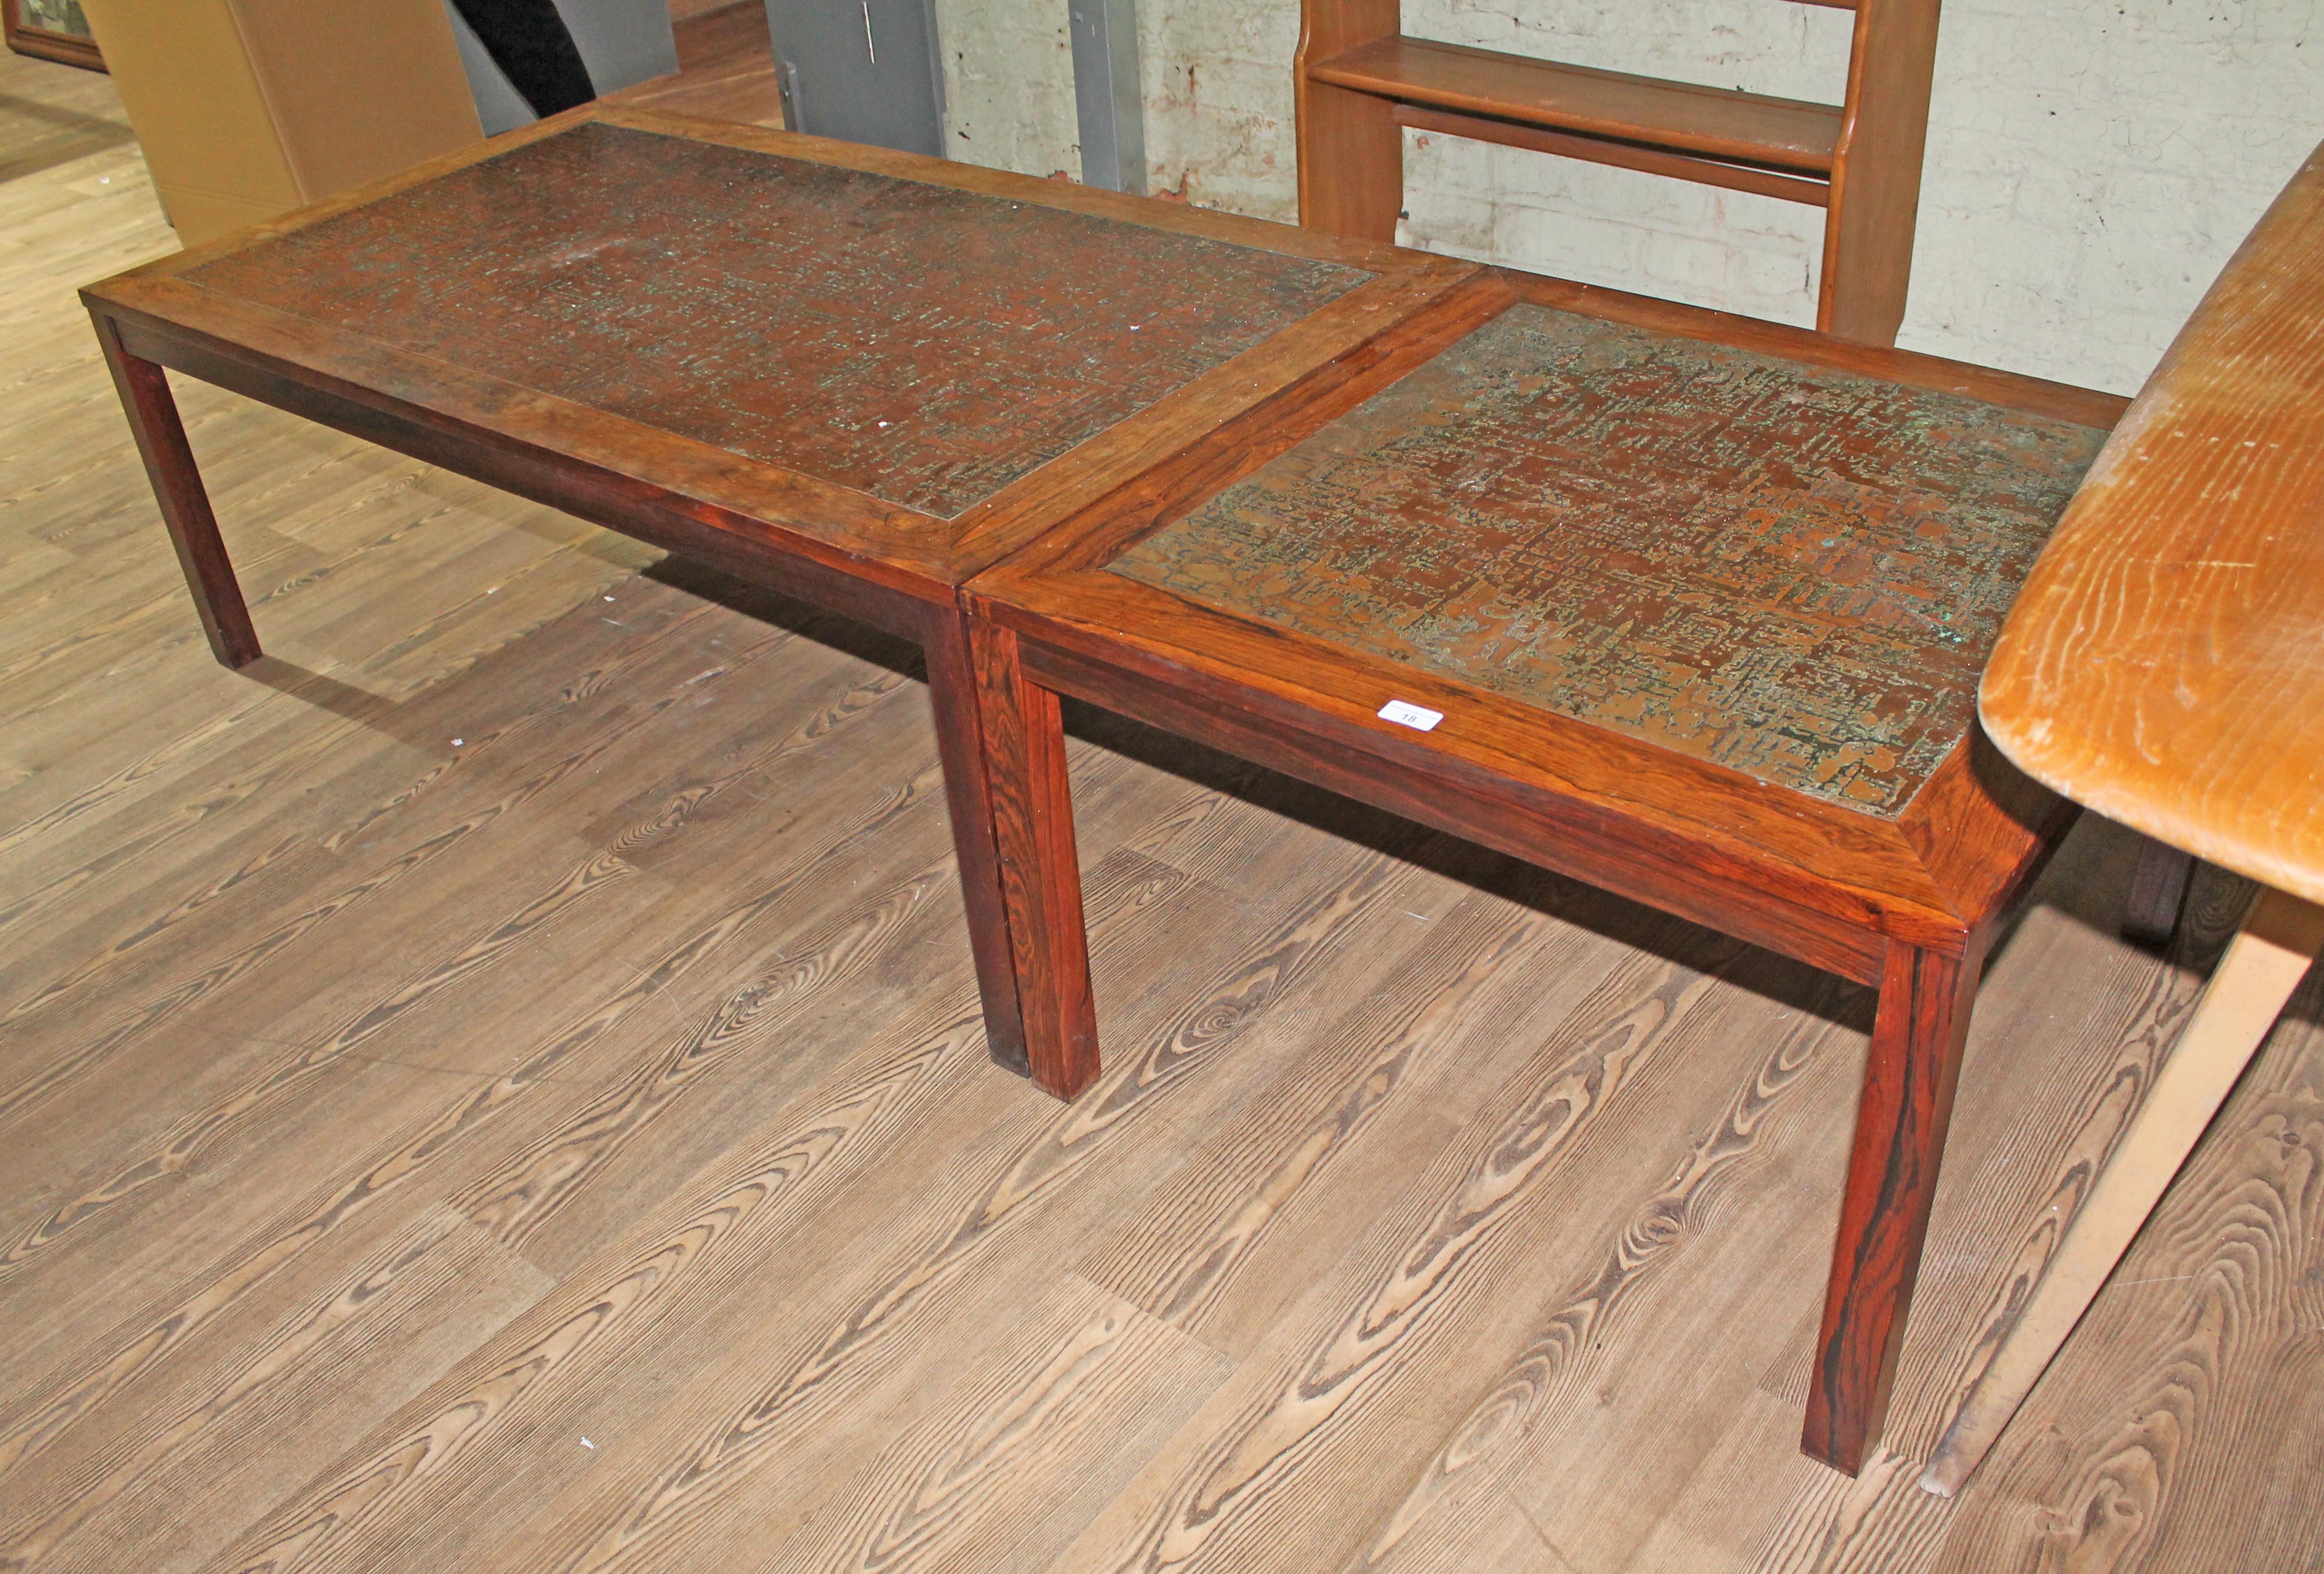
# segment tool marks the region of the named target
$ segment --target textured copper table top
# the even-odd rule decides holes
[[[2018,588],[2105,434],[1980,401],[1533,306],[1518,306],[1109,565],[1113,572],[1218,608],[1418,667],[1878,815],[1899,812],[1973,723],[1978,676]]]
[[[190,282],[948,519],[1365,282],[1362,270],[1050,207],[637,129],[588,123],[189,271]]]

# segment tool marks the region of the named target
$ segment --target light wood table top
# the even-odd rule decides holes
[[[2309,901],[2324,900],[2324,149],[2318,150],[2231,261],[2110,439],[2026,583],[1981,684],[1981,714],[1994,740],[2024,770],[2068,796],[2172,845]]]

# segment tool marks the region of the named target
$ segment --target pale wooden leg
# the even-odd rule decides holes
[[[2263,888],[2179,1040],[2069,1228],[2041,1280],[1952,1422],[1921,1481],[1926,1491],[1950,1497],[1977,1468],[2140,1229],[2257,1049],[2324,943],[2324,907],[2277,891]]]

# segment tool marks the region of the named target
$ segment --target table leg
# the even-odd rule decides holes
[[[1808,1402],[1802,1449],[1810,1456],[1855,1476],[1881,1431],[1936,1186],[1978,970],[1978,953],[1957,958],[1893,941],[1888,951],[1860,1101]]]
[[[1058,696],[1028,679],[1022,667],[1017,634],[981,620],[969,621],[991,824],[999,863],[999,890],[1006,913],[1029,1072],[1035,1083],[1061,1099],[1071,1099],[1097,1076],[1099,1062],[1069,787]]]
[[[1976,1469],[2081,1317],[2208,1127],[2324,944],[2324,907],[2264,888],[2177,1043],[2071,1221],[2034,1290],[1960,1410],[1921,1480],[1924,1489],[1950,1497]]]
[[[2121,926],[2122,935],[2134,942],[2156,947],[2167,946],[2174,935],[2195,863],[2191,855],[2150,837],[2143,842]]]
[[[971,943],[981,993],[989,1048],[994,1061],[1022,1075],[1030,1072],[995,842],[967,621],[954,609],[934,611],[924,642],[931,698]]]
[[[113,321],[103,314],[92,313],[94,327],[214,655],[229,668],[244,667],[259,658],[261,649],[161,366],[129,354],[122,345]]]

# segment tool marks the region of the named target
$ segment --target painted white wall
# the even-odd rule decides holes
[[[2324,132],[2324,0],[1945,0],[1911,302],[1900,340],[1905,346],[2116,391],[2134,391],[2245,232]],[[1407,240],[1413,244],[1784,320],[1812,321],[1821,210],[1517,151],[1407,133]],[[1150,187],[1204,205],[1289,220],[1296,215],[1290,65],[1298,31],[1297,0],[1139,0]],[[1836,103],[1844,80],[1849,14],[1782,0],[1404,0],[1407,32],[1585,64]],[[956,157],[1037,174],[1078,170],[1065,0],[937,0],[951,108],[946,143]]]
[[[1080,165],[1067,0],[934,0],[945,77],[946,151],[954,159],[1039,176],[1064,173],[1077,180]]]

